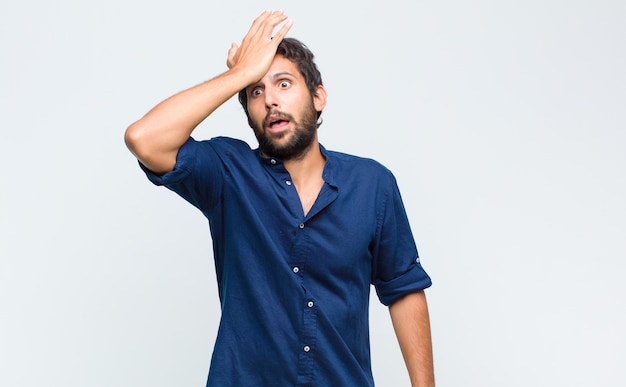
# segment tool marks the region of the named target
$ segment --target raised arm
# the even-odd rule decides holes
[[[412,387],[434,387],[434,376],[430,324],[427,304],[424,290],[419,292],[411,293],[394,302],[389,308],[392,321],[394,328],[409,374]]]
[[[276,27],[288,18],[282,11],[265,11],[255,19],[240,46],[233,44],[228,52],[227,63],[229,70],[208,81],[181,92],[161,102],[140,119],[127,128],[125,135],[125,141],[131,152],[151,171],[161,174],[171,171],[174,167],[178,151],[198,125],[220,106],[240,91],[263,76],[271,64],[278,46],[292,25],[291,20],[284,24],[272,38],[272,33]]]

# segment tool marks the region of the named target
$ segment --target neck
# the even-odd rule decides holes
[[[311,178],[321,177],[321,174],[325,163],[325,159],[321,152],[318,140],[316,136],[307,149],[299,157],[287,160],[284,160],[284,166],[290,174],[294,183],[303,182]]]
[[[325,159],[320,150],[317,136],[302,157],[295,159],[284,161],[284,165],[289,173],[299,195],[305,216],[313,205],[324,183],[322,176],[325,163]]]

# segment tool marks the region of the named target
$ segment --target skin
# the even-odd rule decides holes
[[[312,97],[295,63],[279,55],[274,58],[266,74],[258,81],[247,88],[248,100],[248,110],[258,136],[266,136],[278,147],[287,147],[290,141],[296,136],[296,132],[300,130],[306,116],[311,116],[308,120],[314,120],[308,124],[314,126],[316,118],[315,111],[321,111],[326,103],[326,92],[320,84]],[[324,183],[322,176],[325,160],[320,151],[317,135],[317,130],[313,130],[313,137],[308,145],[303,151],[289,159],[283,159],[284,165],[290,174],[301,200],[304,214],[308,213]],[[273,117],[285,118],[284,114],[294,117],[296,121],[291,121],[272,126],[266,122]],[[315,112],[306,112],[312,108]]]
[[[435,387],[431,337],[429,316],[426,298],[424,291],[417,292],[408,294],[398,300],[389,307],[392,322],[410,378],[412,387]]]
[[[220,106],[240,91],[263,77],[274,60],[277,47],[293,24],[282,11],[265,11],[255,19],[248,33],[244,38],[240,47],[233,43],[228,53],[229,70],[208,81],[179,93],[158,104],[143,117],[128,128],[125,134],[125,141],[130,150],[144,165],[155,173],[162,174],[171,171],[174,167],[178,150],[197,126]],[[271,37],[277,26],[286,21],[275,34]]]
[[[177,152],[198,125],[224,103],[245,87],[248,97],[248,109],[256,136],[270,142],[273,147],[260,147],[267,156],[272,156],[276,149],[290,149],[290,144],[299,132],[308,130],[314,112],[322,111],[326,104],[327,95],[323,85],[317,86],[312,96],[295,64],[276,53],[277,47],[293,24],[282,11],[265,11],[255,19],[240,45],[232,43],[227,56],[227,71],[210,80],[179,93],[161,102],[140,119],[128,127],[125,134],[125,141],[130,150],[147,168],[158,174],[164,174],[174,169]],[[390,314],[413,387],[434,386],[430,329],[426,299],[423,291],[405,296],[390,306]],[[316,129],[302,148],[283,160],[300,197],[304,214],[308,213],[324,183],[322,177],[325,160],[320,151]]]
[[[279,158],[284,161],[289,161],[293,159],[300,159],[311,150],[311,146],[316,139],[317,129],[316,121],[317,115],[323,104],[321,99],[325,92],[321,86],[317,88],[314,96],[310,96],[304,79],[297,70],[295,63],[281,56],[277,56],[263,79],[247,88],[248,109],[251,119],[251,125],[260,144],[261,149],[266,156]],[[308,99],[309,103],[301,109],[300,104]],[[297,112],[301,113],[298,117],[293,114]]]

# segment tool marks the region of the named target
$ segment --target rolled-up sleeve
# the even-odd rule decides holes
[[[385,305],[390,305],[404,295],[427,288],[432,284],[431,279],[421,265],[416,245],[410,227],[408,219],[396,181],[390,173],[390,180],[385,194],[381,212],[379,214],[379,222],[373,260],[373,283],[380,301]]]

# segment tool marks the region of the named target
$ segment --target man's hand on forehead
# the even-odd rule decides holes
[[[281,10],[274,11],[268,10],[258,16],[253,22],[248,32],[243,39],[240,46],[235,43],[232,44],[228,52],[227,65],[229,69],[238,69],[242,71],[254,81],[260,79],[268,69],[276,53],[277,48],[293,24],[293,20],[289,19],[285,13]],[[285,23],[279,28],[277,32],[273,35],[274,30],[283,22]]]

